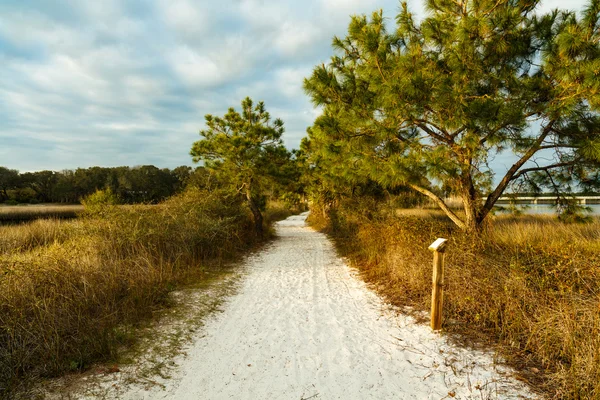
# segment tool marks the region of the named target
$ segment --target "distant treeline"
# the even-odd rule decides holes
[[[22,203],[78,203],[81,199],[97,190],[110,189],[119,199],[123,203],[155,203],[181,191],[188,183],[197,181],[198,186],[203,186],[202,181],[208,177],[202,166],[194,169],[188,166],[181,166],[171,170],[166,168],[160,169],[151,165],[144,166],[107,168],[103,167],[79,168],[75,170],[51,171],[46,170],[35,172],[20,173],[16,170],[0,166],[0,202],[11,204]]]

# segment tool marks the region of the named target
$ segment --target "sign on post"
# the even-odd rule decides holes
[[[443,238],[439,238],[429,246],[429,250],[433,252],[432,296],[431,317],[431,328],[435,331],[441,329],[442,321],[443,294],[444,282],[444,263],[446,244],[448,240]]]

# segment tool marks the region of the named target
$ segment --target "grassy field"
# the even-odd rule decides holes
[[[17,223],[39,219],[68,219],[75,218],[77,214],[83,211],[84,207],[80,205],[65,205],[48,204],[44,205],[38,205],[0,206],[0,224],[13,223]]]
[[[96,207],[92,213],[72,221],[40,220],[25,224],[0,227],[0,399],[31,378],[52,376],[66,372],[84,369],[94,361],[114,359],[118,348],[132,340],[131,327],[152,315],[152,311],[164,305],[169,292],[182,283],[206,279],[204,272],[209,266],[232,260],[259,242],[254,233],[251,215],[241,203],[216,192],[189,191],[159,205],[122,207],[114,206]],[[285,212],[277,209],[266,215],[267,221],[272,215],[283,216]]]
[[[399,210],[383,205],[349,203],[325,218],[317,213],[311,216],[313,225],[324,229],[332,235],[341,253],[359,268],[366,280],[372,282],[393,303],[400,306],[409,306],[418,311],[429,311],[431,291],[432,256],[426,247],[438,237],[450,238],[447,254],[446,281],[443,329],[460,341],[471,340],[475,343],[494,344],[507,361],[520,370],[521,377],[531,383],[550,398],[573,399],[600,399],[600,222],[597,218],[590,224],[564,224],[549,216],[495,217],[477,240],[471,240],[456,230],[439,212],[420,210]]]

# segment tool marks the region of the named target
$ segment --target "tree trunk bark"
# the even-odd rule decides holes
[[[264,234],[263,227],[263,217],[261,212],[256,201],[253,197],[249,188],[246,192],[246,198],[250,209],[253,215],[255,232],[258,237],[262,239]]]
[[[465,197],[463,199],[463,203],[465,214],[465,226],[464,230],[468,233],[477,233],[480,229],[480,224],[477,217],[477,206],[474,202],[473,199]]]
[[[462,194],[463,206],[465,213],[465,231],[470,234],[476,234],[480,231],[483,221],[479,218],[482,206],[479,195],[473,184],[472,178],[470,174],[466,174],[462,180]]]

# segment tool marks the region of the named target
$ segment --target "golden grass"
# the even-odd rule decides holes
[[[549,397],[565,399],[600,399],[600,222],[597,218],[591,224],[563,224],[548,216],[495,217],[480,238],[473,242],[436,213],[425,215],[420,210],[416,213],[369,207],[366,212],[361,204],[347,204],[331,214],[328,221],[313,216],[313,222],[329,230],[343,255],[348,256],[361,271],[366,280],[373,282],[391,302],[401,306],[411,306],[418,310],[428,311],[430,306],[432,257],[427,247],[437,237],[448,237],[450,241],[447,253],[446,284],[444,311],[444,328],[446,332],[463,334],[459,340],[476,337],[485,342],[492,340],[510,363],[518,367],[522,376]]]
[[[84,224],[80,221],[74,221],[62,222],[56,219],[39,219],[25,224],[0,226],[0,254],[7,254],[13,252],[18,252],[27,251],[39,246],[47,245],[56,242],[62,242],[76,235],[78,231],[84,231]]]
[[[42,218],[66,219],[76,217],[78,213],[82,212],[84,208],[80,205],[59,205],[49,204],[47,205],[32,205],[10,206],[0,206],[0,223],[12,223],[32,220]]]
[[[7,396],[28,377],[50,376],[87,367],[93,361],[110,359],[115,356],[117,348],[129,340],[128,327],[152,314],[152,310],[165,302],[168,292],[184,281],[201,276],[206,265],[234,257],[257,242],[249,214],[240,202],[214,192],[190,191],[157,206],[100,207],[81,220],[63,222],[53,221],[37,221],[30,224],[0,228],[0,398]]]

